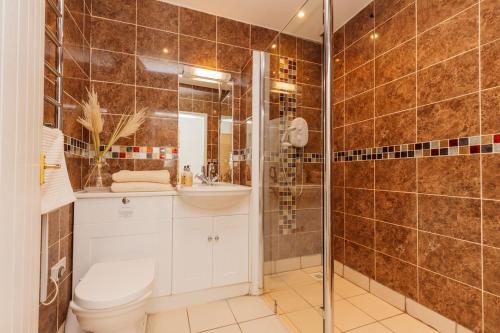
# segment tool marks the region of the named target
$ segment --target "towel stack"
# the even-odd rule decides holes
[[[170,183],[170,175],[168,170],[150,171],[134,171],[122,170],[112,175],[113,182],[111,186],[111,192],[156,192],[172,190],[172,187]]]

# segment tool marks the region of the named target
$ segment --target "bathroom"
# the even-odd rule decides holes
[[[4,1],[0,7],[0,231],[2,256],[0,332],[79,333],[185,333],[454,332],[500,332],[500,16],[500,2],[494,0],[84,0]]]

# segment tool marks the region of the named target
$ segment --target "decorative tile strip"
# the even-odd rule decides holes
[[[233,154],[232,158],[233,162],[244,161],[251,160],[252,156],[252,149],[250,148],[244,148],[246,149],[234,150],[233,149]]]
[[[171,147],[164,147],[142,146],[131,146],[113,145],[108,153],[107,152],[105,158],[116,159],[137,159],[160,160],[173,160],[177,159],[178,155],[178,149]],[[99,149],[104,150],[104,146],[101,146]],[[93,152],[91,152],[91,156],[93,156]]]
[[[178,149],[174,147],[164,147],[142,146],[131,146],[113,145],[105,157],[108,159],[139,159],[162,160],[174,160],[178,158]],[[65,135],[64,142],[64,151],[68,154],[87,158],[91,158],[95,156],[95,153],[87,142]],[[104,150],[105,146],[103,144],[99,149]]]
[[[83,141],[66,135],[64,135],[64,150],[66,154],[82,157],[87,157],[89,156],[88,151],[88,143],[87,143]]]
[[[311,153],[306,153],[302,154],[301,152],[296,150],[294,154],[293,152],[290,157],[292,160],[292,162],[299,162],[303,159],[304,164],[305,163],[322,163],[324,159],[323,154]],[[265,152],[265,157],[264,155],[265,162],[280,162],[280,152]]]
[[[443,140],[439,140],[415,143],[354,150],[334,152],[333,157],[333,161],[353,161],[376,160],[429,157],[467,155],[495,153],[500,153],[500,134],[492,134],[494,135],[475,136]]]

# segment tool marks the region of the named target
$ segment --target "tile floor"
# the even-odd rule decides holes
[[[322,333],[321,307],[322,303],[322,283],[317,273],[321,273],[321,266],[311,268],[265,276],[265,295],[256,297],[244,296],[152,315],[149,317],[147,333],[313,333]],[[335,332],[364,333],[436,333],[433,329],[336,274],[334,284],[334,314]],[[277,314],[273,311],[276,306]]]

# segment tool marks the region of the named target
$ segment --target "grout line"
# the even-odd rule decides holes
[[[479,167],[480,199],[480,218],[481,224],[480,237],[480,241],[482,245],[480,251],[480,265],[481,273],[480,271],[481,281],[481,329],[484,333],[485,329],[485,323],[484,278],[484,227],[483,204],[483,171],[482,173],[483,165],[483,157],[480,153],[479,160]],[[478,30],[477,34],[478,38],[478,78],[479,100],[479,129],[480,137],[482,134],[482,63],[482,58],[481,33],[481,3],[479,0],[477,4],[478,8]]]

